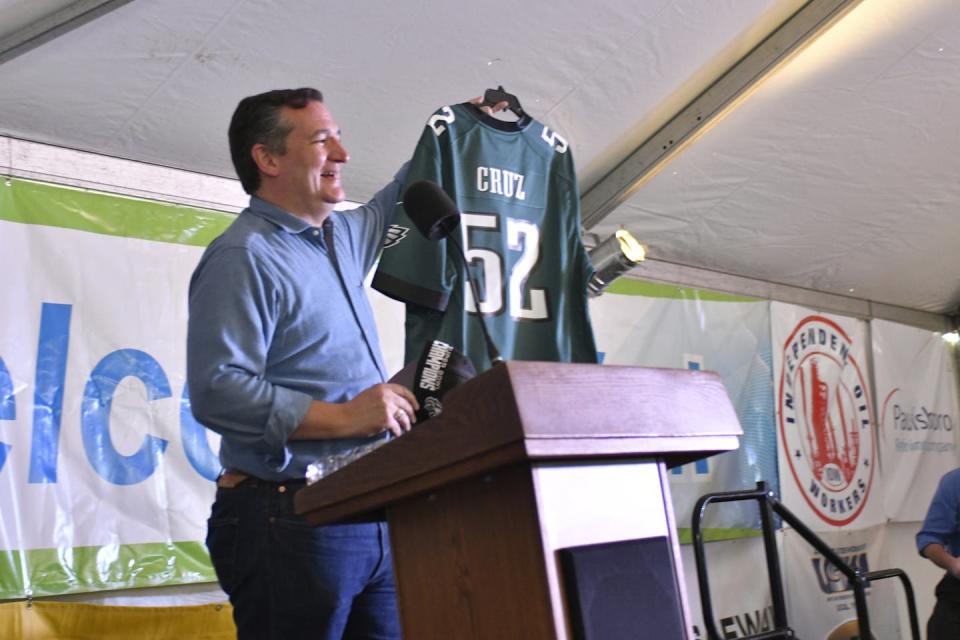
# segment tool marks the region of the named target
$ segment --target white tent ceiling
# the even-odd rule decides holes
[[[608,174],[685,106],[797,11],[816,7],[818,0],[557,0],[494,5],[436,0],[342,3],[272,0],[0,1],[0,134],[221,176],[232,176],[225,139],[226,124],[239,97],[270,88],[309,85],[321,88],[344,133],[352,158],[346,174],[351,199],[365,200],[410,154],[426,117],[439,105],[466,99],[500,83],[519,96],[528,111],[567,137],[576,156],[583,192],[615,189]],[[776,71],[627,196],[608,214],[590,210],[592,231],[605,235],[621,224],[640,236],[654,259],[928,311],[955,312],[960,301],[960,222],[954,210],[960,199],[960,128],[954,115],[960,111],[960,5],[954,0],[863,0],[818,39]],[[93,8],[103,14],[85,21],[81,12]],[[46,37],[26,38],[49,27]]]

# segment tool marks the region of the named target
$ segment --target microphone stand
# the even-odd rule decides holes
[[[447,239],[457,248],[459,256],[462,262],[466,279],[471,289],[476,307],[477,316],[479,321],[486,345],[487,354],[493,366],[503,363],[504,361],[493,341],[489,333],[480,305],[480,299],[476,285],[470,273],[469,264],[461,245],[456,239],[454,233],[449,233]]]

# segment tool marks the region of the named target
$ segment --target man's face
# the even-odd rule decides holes
[[[349,160],[349,155],[340,140],[340,131],[328,110],[322,102],[311,101],[302,109],[282,108],[282,117],[292,128],[286,139],[286,153],[278,158],[281,179],[290,195],[311,213],[332,210],[333,205],[345,199],[345,192],[341,183],[340,167]]]

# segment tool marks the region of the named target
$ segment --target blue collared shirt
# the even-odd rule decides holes
[[[960,468],[944,474],[940,481],[922,526],[916,537],[917,548],[920,553],[928,544],[935,543],[942,545],[955,557],[960,556]]]
[[[187,376],[193,414],[201,424],[221,434],[220,459],[222,466],[269,480],[303,478],[308,464],[321,457],[359,445],[368,439],[287,440],[304,418],[312,400],[336,403],[347,402],[366,389],[387,379],[371,308],[362,281],[375,262],[394,211],[405,172],[401,172],[365,206],[349,211],[333,213],[325,224],[333,224],[334,246],[340,274],[331,260],[322,230],[256,196],[223,234],[213,241],[202,256],[190,282],[187,351]]]

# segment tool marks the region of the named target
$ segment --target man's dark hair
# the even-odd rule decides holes
[[[249,194],[253,194],[259,189],[261,181],[259,170],[250,152],[255,144],[263,144],[273,152],[281,155],[286,152],[285,139],[292,129],[291,125],[282,120],[281,111],[283,107],[302,109],[311,101],[324,102],[321,92],[312,88],[292,89],[275,90],[244,98],[238,105],[232,117],[228,132],[231,157],[237,174],[245,191]]]

